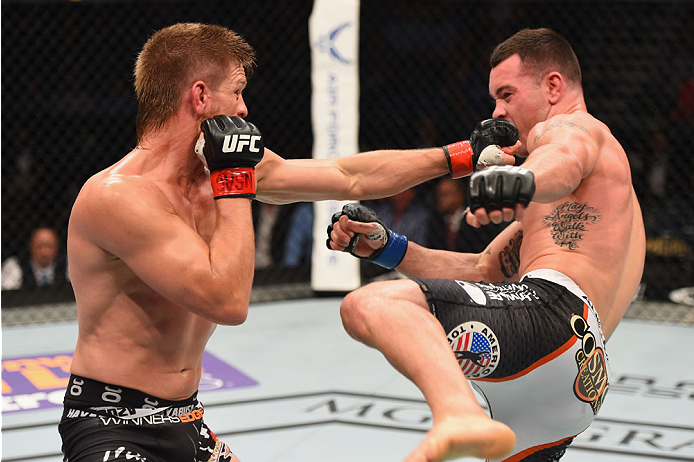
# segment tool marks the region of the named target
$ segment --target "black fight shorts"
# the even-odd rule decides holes
[[[228,446],[219,440],[203,421],[203,406],[197,399],[197,393],[183,401],[171,401],[151,396],[136,390],[107,384],[71,374],[66,392],[63,413],[59,426],[65,462],[98,462],[119,461],[158,462],[206,462],[231,461],[232,453]]]
[[[599,319],[589,299],[569,277],[552,270],[537,270],[528,274],[519,282],[488,283],[435,279],[414,279],[425,295],[432,313],[444,327],[450,345],[464,374],[487,403],[492,417],[508,425],[516,434],[517,441],[513,454],[504,461],[557,461],[575,436],[587,428],[599,410],[608,388],[610,370]]]

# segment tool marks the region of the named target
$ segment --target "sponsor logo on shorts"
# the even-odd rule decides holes
[[[104,409],[101,407],[95,407],[87,411],[76,409],[68,409],[64,417],[68,419],[77,419],[87,417],[100,419],[102,425],[131,425],[135,426],[146,425],[168,425],[194,422],[197,420],[201,420],[205,411],[201,408],[194,409],[188,413],[178,416],[167,413],[167,408],[162,408],[161,411],[155,414],[142,415],[132,414],[125,417],[116,417],[114,411],[118,411],[118,408]],[[128,411],[124,407],[122,410]]]
[[[232,452],[228,446],[224,443],[218,440],[217,440],[214,448],[210,457],[207,462],[216,462],[230,460]]]
[[[447,336],[448,341],[465,376],[471,379],[486,377],[496,369],[500,358],[500,350],[497,336],[488,326],[480,322],[471,321],[459,325],[449,332]]]
[[[582,340],[581,347],[576,353],[575,358],[578,368],[578,373],[574,383],[574,393],[578,399],[589,404],[596,415],[599,410],[609,387],[608,381],[607,366],[604,350],[597,345],[595,337],[587,323],[581,316],[575,315],[570,320],[572,329],[578,338]]]
[[[484,306],[488,304],[487,300],[494,301],[499,301],[507,303],[518,302],[530,302],[539,300],[537,293],[524,283],[491,284],[482,282],[471,282],[456,280],[455,282],[466,292],[472,301],[479,305]]]
[[[126,446],[122,446],[112,451],[111,450],[105,451],[102,461],[106,462],[112,460],[116,460],[120,458],[127,460],[131,460],[143,462],[147,461],[146,457],[142,456],[138,453],[127,450]]]
[[[484,293],[480,287],[476,284],[464,281],[456,280],[455,282],[464,290],[473,301],[479,305],[486,305],[486,298]]]
[[[233,454],[229,446],[217,438],[217,437],[211,429],[205,425],[203,425],[200,432],[200,441],[201,441],[198,453],[199,458],[203,458],[201,453],[211,453],[210,457],[205,462],[219,462],[230,461]]]

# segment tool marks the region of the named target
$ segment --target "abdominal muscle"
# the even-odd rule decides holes
[[[202,357],[206,343],[217,325],[171,304],[144,309],[126,304],[119,306],[112,306],[99,316],[87,316],[78,309],[78,315],[85,319],[84,324],[80,318],[80,331],[71,368],[73,374],[114,385],[132,388],[159,398],[171,400],[180,400],[188,398],[197,390],[202,371]]]

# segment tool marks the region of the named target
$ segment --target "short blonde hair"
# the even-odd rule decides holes
[[[134,74],[135,78],[135,88],[138,100],[138,111],[136,124],[138,144],[146,133],[160,129],[164,124],[180,107],[182,94],[188,86],[198,80],[204,80],[211,88],[217,88],[226,76],[230,65],[234,63],[244,67],[247,76],[250,76],[255,60],[255,51],[240,35],[222,26],[196,23],[178,23],[155,32],[143,47],[137,58]]]

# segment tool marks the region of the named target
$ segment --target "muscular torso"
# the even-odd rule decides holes
[[[522,219],[523,241],[520,253],[520,275],[535,269],[545,268],[557,270],[572,278],[591,299],[601,319],[604,333],[609,338],[627,308],[642,276],[645,247],[645,236],[640,208],[632,186],[630,170],[626,155],[618,142],[604,125],[586,113],[573,116],[572,121],[585,127],[597,142],[599,153],[594,167],[571,194],[551,203],[530,202]],[[546,127],[551,120],[536,127],[535,135]]]
[[[103,226],[108,226],[108,211],[98,218],[84,212],[95,188],[116,176],[130,187],[142,190],[142,194],[155,194],[163,206],[175,214],[209,243],[215,221],[215,210],[208,181],[203,177],[192,183],[188,194],[183,194],[177,186],[161,180],[158,168],[150,169],[142,153],[131,153],[118,163],[89,180],[75,202],[68,232],[68,249],[71,277],[78,309],[79,334],[71,369],[74,374],[109,383],[137,389],[162,398],[175,400],[189,397],[197,388],[201,373],[201,360],[205,345],[215,328],[215,324],[184,309],[160,295],[142,281],[121,259],[105,250],[95,243],[93,237],[82,231],[81,223],[85,220],[104,220]]]

